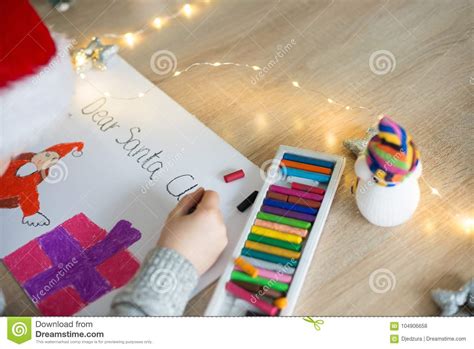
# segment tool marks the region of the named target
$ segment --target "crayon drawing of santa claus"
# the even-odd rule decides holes
[[[6,170],[0,177],[0,209],[7,209],[20,208],[23,214],[22,223],[31,226],[45,226],[49,225],[50,221],[45,214],[40,211],[40,200],[37,186],[45,180],[47,180],[49,173],[49,169],[56,164],[61,159],[70,153],[74,156],[81,156],[84,144],[81,142],[73,142],[54,145],[38,153],[24,153],[17,156],[11,160]]]

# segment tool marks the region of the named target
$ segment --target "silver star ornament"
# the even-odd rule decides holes
[[[104,45],[98,37],[93,37],[87,46],[83,48],[78,49],[72,53],[73,63],[77,72],[81,73],[89,70],[93,68],[100,70],[106,70],[108,60],[113,56],[118,53],[119,49],[118,45]]]

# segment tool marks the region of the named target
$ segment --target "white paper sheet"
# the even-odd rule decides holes
[[[228,229],[229,244],[222,256],[212,269],[202,277],[196,293],[216,279],[220,274],[241,233],[247,219],[247,213],[240,213],[235,207],[251,192],[260,188],[262,183],[258,168],[159,89],[153,85],[119,57],[114,57],[106,72],[90,71],[86,80],[77,79],[76,93],[68,116],[49,129],[41,130],[41,139],[26,151],[39,152],[55,144],[81,141],[85,144],[82,157],[67,156],[50,170],[51,180],[41,183],[38,187],[40,198],[40,210],[52,221],[48,227],[30,227],[22,223],[22,214],[20,208],[0,209],[0,256],[5,256],[36,237],[48,231],[78,213],[83,212],[94,222],[108,231],[121,219],[129,220],[143,235],[129,250],[141,260],[157,242],[161,227],[168,213],[177,204],[177,198],[169,193],[178,193],[195,184],[218,191],[221,197],[221,206]],[[129,149],[139,143],[137,150],[143,146],[150,149],[150,154],[157,153],[164,167],[152,173],[153,167],[146,169],[151,162],[143,164],[144,159],[129,153]],[[87,306],[78,315],[107,315],[114,291]],[[230,183],[223,182],[223,174],[242,168],[247,176],[243,179]],[[150,92],[140,99],[126,100],[103,98],[101,91],[107,91],[113,96],[134,96],[151,88]],[[113,119],[101,130],[96,121],[106,114]],[[101,114],[87,113],[104,102],[99,109]],[[173,182],[167,190],[167,185],[172,179],[183,175],[188,175]],[[136,140],[121,145],[132,137]]]

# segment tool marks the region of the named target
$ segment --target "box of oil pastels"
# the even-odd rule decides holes
[[[278,171],[268,171],[265,182],[251,208],[249,220],[226,268],[216,287],[214,294],[206,310],[206,316],[249,316],[253,315],[268,316],[288,316],[292,314],[318,243],[342,174],[345,162],[343,157],[286,146],[280,146],[273,161],[278,167]]]

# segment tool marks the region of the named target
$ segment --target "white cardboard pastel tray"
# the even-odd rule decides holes
[[[288,316],[292,315],[309,267],[312,261],[315,252],[342,174],[345,163],[345,159],[340,156],[326,154],[304,149],[295,148],[283,145],[279,147],[274,159],[274,163],[279,163],[282,158],[284,153],[290,153],[333,162],[335,165],[329,182],[327,185],[325,195],[315,221],[309,233],[304,245],[300,259],[288,291],[287,296],[288,303],[287,307],[280,312],[279,316]],[[279,183],[273,183],[268,176],[265,182],[251,208],[251,213],[239,240],[232,254],[232,258],[228,260],[227,265],[223,274],[219,280],[215,291],[207,308],[205,314],[207,316],[243,316],[249,310],[260,313],[260,311],[247,302],[236,298],[229,294],[225,289],[226,282],[230,280],[231,273],[234,268],[233,260],[239,256],[252,226],[270,185]],[[284,180],[279,182],[281,183],[288,183]]]

